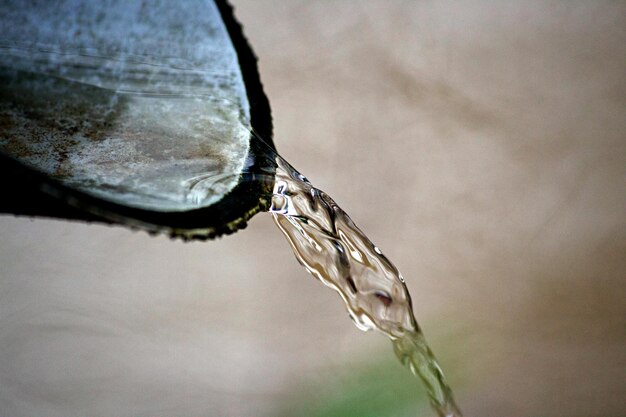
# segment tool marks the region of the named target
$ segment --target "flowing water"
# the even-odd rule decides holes
[[[442,371],[429,348],[414,317],[410,296],[402,276],[396,268],[327,194],[315,187],[253,132],[252,133],[264,149],[258,157],[271,160],[263,166],[275,166],[275,172],[245,170],[240,179],[236,178],[227,166],[208,173],[186,179],[183,183],[186,202],[194,204],[207,198],[207,193],[222,189],[229,190],[237,180],[274,182],[269,211],[279,228],[287,238],[299,262],[317,279],[340,294],[354,323],[362,331],[377,330],[391,339],[395,353],[403,364],[424,383],[432,406],[440,417],[461,416]],[[180,94],[168,98],[176,99],[179,107],[186,102],[212,103],[211,98]],[[125,93],[119,97],[140,102],[151,110],[149,99],[144,104],[145,94]],[[173,173],[172,166],[168,164],[168,175],[151,175],[144,182],[154,186],[154,178],[172,180]],[[64,91],[73,91],[77,88],[90,89],[81,84],[57,80]],[[228,108],[223,104],[236,105],[226,99],[219,99],[220,108]],[[201,160],[199,169],[203,170],[207,163],[207,158]],[[58,114],[69,114],[66,108],[59,108]],[[126,161],[136,171],[137,163]],[[250,123],[242,123],[241,128],[247,130]],[[68,142],[64,136],[60,136],[61,143]],[[160,142],[152,138],[156,149]],[[129,204],[124,193],[122,203]],[[100,94],[110,94],[105,91],[96,90]],[[185,171],[179,174],[186,177],[189,173]],[[162,207],[163,197],[157,200]],[[103,165],[109,172],[111,165]],[[91,100],[90,107],[97,110]],[[172,183],[180,184],[175,177]],[[28,134],[14,137],[30,137]],[[151,163],[148,168],[159,164]],[[118,165],[125,167],[118,159]],[[94,192],[93,183],[89,187]],[[111,157],[105,152],[106,159]]]
[[[302,175],[280,156],[271,151],[276,163],[275,183],[269,212],[273,215],[275,223],[287,238],[297,259],[310,274],[327,286],[337,291],[346,305],[350,316],[358,328],[364,331],[377,330],[391,339],[395,353],[401,362],[424,383],[431,405],[440,417],[462,416],[453,399],[452,392],[414,317],[410,295],[400,272],[354,223],[346,213],[324,192],[316,188]]]
[[[231,143],[226,155],[218,154],[210,164],[220,168],[213,172],[187,179],[198,168],[187,160],[184,171],[176,159],[175,151],[181,152],[180,158],[189,153],[181,144],[195,143],[205,137],[207,123],[178,126],[176,122],[213,114],[220,115],[208,125],[214,126],[213,139],[221,137],[244,138],[231,130],[238,112],[247,106],[229,96],[219,101],[212,100],[211,95],[217,87],[207,70],[185,73],[191,69],[162,64],[147,57],[145,62],[136,62],[136,54],[130,59],[112,60],[111,69],[100,61],[109,58],[78,53],[53,53],[46,49],[34,48],[24,62],[24,50],[19,48],[20,35],[15,40],[2,50],[11,60],[11,70],[0,74],[9,88],[3,92],[11,121],[26,117],[15,103],[28,91],[28,106],[55,122],[61,114],[64,120],[76,116],[76,126],[86,126],[90,129],[67,141],[68,129],[56,131],[46,124],[45,149],[51,148],[51,137],[56,138],[59,146],[81,146],[76,137],[95,137],[105,133],[111,136],[91,147],[63,149],[63,161],[70,155],[82,157],[71,168],[61,172],[54,158],[41,159],[31,142],[13,144],[15,148],[27,147],[21,156],[26,159],[34,154],[39,158],[31,162],[50,175],[64,176],[71,186],[88,188],[91,192],[119,203],[144,208],[169,202],[177,209],[185,208],[184,203],[196,204],[222,189],[228,192],[234,184],[235,167],[222,167],[218,162],[244,155],[242,141]],[[340,294],[354,323],[362,331],[377,330],[390,338],[397,356],[424,384],[433,407],[439,416],[460,416],[442,371],[426,343],[413,314],[410,296],[402,276],[396,268],[327,194],[316,188],[281,157],[268,147],[263,157],[272,158],[276,166],[270,212],[292,247],[298,261],[317,279]],[[111,140],[142,129],[147,125],[160,128],[161,137],[151,130],[151,140],[142,142],[142,146],[153,146],[134,156],[130,151],[137,148],[131,133],[128,142]],[[132,189],[133,193],[119,193],[122,187],[113,188],[117,193],[109,194],[111,182],[119,186],[130,171],[134,171],[129,183],[143,185]],[[175,174],[185,179],[185,201],[176,202],[179,180]],[[243,180],[270,179],[265,172],[245,172]],[[65,65],[62,76],[46,78],[46,74],[61,63]],[[33,131],[13,133],[12,138],[33,138]],[[119,172],[111,172],[110,155],[115,156]],[[178,133],[188,139],[171,146]],[[218,89],[223,93],[230,84],[221,81]],[[97,39],[86,38],[81,41],[98,46]],[[237,83],[231,90],[231,97],[241,92]],[[23,119],[19,126],[34,126],[31,120]],[[198,54],[197,62],[213,62]],[[199,160],[201,170],[207,165],[207,158]],[[146,163],[146,158],[155,154],[160,157]],[[140,200],[131,200],[129,195],[140,195]],[[65,39],[65,31],[57,34],[59,39]],[[94,114],[85,114],[85,108],[93,110]],[[170,94],[172,89],[186,94]],[[97,182],[101,178],[108,179],[102,185]],[[147,196],[157,196],[155,204]],[[86,168],[85,161],[96,161]],[[106,191],[96,190],[97,183]],[[127,38],[117,40],[126,45]],[[146,168],[138,175],[139,166]],[[120,144],[129,146],[120,151]],[[115,113],[115,118],[103,116]],[[220,69],[220,74],[231,72]]]

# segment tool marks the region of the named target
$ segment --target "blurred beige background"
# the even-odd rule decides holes
[[[626,414],[626,291],[626,3],[617,1],[325,1],[233,0],[237,15],[260,60],[261,75],[273,108],[276,145],[284,156],[336,200],[400,268],[413,295],[416,314],[457,395],[466,416],[617,416]],[[0,416],[347,416],[350,408],[359,417],[433,415],[423,403],[422,389],[394,360],[389,344],[381,335],[360,333],[349,320],[338,297],[302,271],[268,215],[258,215],[244,231],[215,242],[184,244],[120,228],[2,216],[0,229]]]

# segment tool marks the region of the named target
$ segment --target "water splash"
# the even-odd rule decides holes
[[[364,331],[377,330],[390,338],[396,355],[405,366],[424,383],[431,405],[440,417],[460,417],[461,413],[454,401],[451,390],[414,317],[410,295],[400,272],[365,235],[342,209],[324,192],[316,188],[302,175],[280,156],[276,155],[276,165],[275,183],[270,210],[276,224],[288,240],[298,261],[304,266],[306,270],[325,285],[337,291],[345,303],[350,316],[358,328]]]

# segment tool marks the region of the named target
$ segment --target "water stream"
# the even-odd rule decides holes
[[[275,223],[288,240],[297,259],[311,275],[339,293],[346,306],[350,316],[358,328],[364,331],[377,330],[391,339],[396,356],[425,386],[432,407],[440,417],[457,417],[462,415],[454,401],[452,392],[414,317],[410,295],[400,272],[354,223],[346,213],[324,192],[316,188],[302,175],[280,156],[274,153],[277,166],[273,194],[269,212],[273,215]]]
[[[263,149],[255,159],[267,158],[267,163],[258,166],[276,166],[271,172],[250,165],[240,177],[235,176],[233,166],[217,163],[206,156],[197,160],[195,165],[185,157],[190,152],[172,147],[170,137],[164,134],[162,141],[152,133],[149,152],[135,156],[116,141],[99,153],[87,153],[89,149],[98,151],[111,140],[100,139],[97,147],[90,142],[78,151],[71,148],[63,154],[63,161],[71,152],[82,157],[70,173],[79,175],[69,186],[86,188],[93,194],[132,206],[130,196],[138,196],[137,201],[145,206],[153,200],[162,208],[167,203],[177,207],[196,206],[220,190],[231,190],[236,181],[262,181],[266,184],[274,184],[269,211],[278,227],[287,238],[298,260],[311,275],[339,293],[357,327],[364,331],[377,330],[391,339],[395,353],[402,363],[424,383],[432,406],[440,417],[457,417],[461,415],[442,371],[427,344],[414,317],[410,296],[402,276],[397,269],[327,194],[315,187],[256,134],[251,132]],[[185,111],[184,103],[213,103],[221,109],[236,108],[236,104],[227,98],[179,94],[166,97]],[[60,91],[52,89],[53,82],[47,84],[50,94],[67,95],[67,91],[80,92],[96,114],[100,108],[94,104],[92,87],[71,81],[56,80]],[[161,104],[146,100],[145,94],[115,92],[114,97],[141,104],[151,116],[132,114],[127,120],[141,119],[143,123],[156,123],[154,107]],[[50,110],[46,96],[38,92],[32,96],[46,99],[38,104],[53,116],[70,114],[66,107]],[[218,120],[216,126],[238,126],[235,132],[249,130],[250,123],[235,124],[228,118]],[[85,177],[85,172],[97,178],[106,177],[103,188],[108,192],[98,194],[91,177]],[[235,135],[229,130],[217,130],[207,141]],[[63,129],[57,139],[59,146],[68,143],[74,147],[74,142],[68,140]],[[104,94],[103,103],[109,103],[112,93],[101,89],[93,89],[100,95]],[[125,183],[113,174],[112,166],[117,166],[119,177],[125,179],[129,171],[134,172]],[[121,115],[116,122],[120,127],[119,134],[133,130],[120,121]],[[182,182],[184,201],[177,201],[181,176],[187,178]],[[166,124],[178,116],[171,114],[171,104],[166,109],[169,118],[160,122]],[[94,121],[97,117],[87,114],[79,107],[81,117]],[[145,156],[157,153],[159,157],[144,164]],[[126,182],[134,186],[132,193],[123,191]],[[29,134],[13,134],[12,138],[32,138]],[[206,170],[206,174],[188,177],[189,173]],[[214,160],[228,159],[229,154],[218,154]],[[62,104],[69,108],[78,102],[74,99]],[[48,134],[46,145],[49,149],[53,142]],[[107,135],[115,133],[110,122]],[[164,148],[168,157],[164,159],[160,153]],[[114,165],[110,164],[111,155],[117,158]],[[173,148],[181,152],[176,159]],[[129,141],[132,150],[136,147],[134,142]],[[142,184],[144,188],[137,188],[136,183]],[[49,175],[58,172],[50,169]],[[85,158],[86,153],[94,158]]]
[[[236,124],[236,116],[247,117],[249,105],[242,80],[238,78],[238,63],[235,51],[221,49],[226,32],[205,39],[193,33],[194,25],[183,25],[188,31],[176,29],[176,36],[182,36],[186,50],[181,52],[167,31],[157,31],[158,56],[142,56],[137,53],[152,48],[152,43],[144,43],[143,31],[148,29],[134,27],[134,9],[125,9],[120,1],[116,13],[102,14],[101,18],[114,23],[119,30],[111,32],[106,24],[98,22],[93,31],[79,31],[68,37],[66,17],[63,13],[31,14],[32,10],[18,9],[33,22],[46,22],[50,38],[36,48],[37,39],[28,40],[28,47],[23,46],[23,25],[14,25],[0,47],[6,68],[0,73],[5,87],[0,93],[6,125],[12,127],[3,149],[18,149],[13,156],[72,187],[113,202],[138,208],[180,211],[211,203],[231,191],[238,180],[263,180],[265,184],[274,184],[269,211],[290,244],[298,260],[311,275],[339,293],[357,327],[364,331],[377,330],[391,339],[395,353],[403,364],[424,383],[432,406],[440,417],[461,416],[442,371],[426,343],[414,316],[410,297],[402,275],[329,196],[317,188],[268,146],[261,158],[270,158],[276,172],[245,172],[239,179],[235,174],[245,162],[247,137],[244,133],[251,123]],[[193,13],[180,21],[191,21],[216,33],[222,30],[219,14],[215,7],[213,14]],[[168,25],[177,17],[152,10],[151,17],[166,16]],[[108,56],[84,51],[117,51],[118,56]],[[64,45],[62,54],[46,45]],[[116,35],[100,38],[97,29]],[[170,50],[161,51],[160,38]],[[86,19],[101,14],[85,13]],[[173,65],[171,56],[181,56]],[[74,10],[70,1],[64,9]],[[201,15],[205,20],[190,19]]]

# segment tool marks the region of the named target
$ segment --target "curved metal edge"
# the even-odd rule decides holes
[[[0,199],[0,212],[18,216],[59,218],[63,219],[110,224],[119,224],[135,229],[141,229],[153,234],[164,234],[185,240],[207,240],[233,233],[246,227],[248,220],[257,213],[268,209],[273,185],[267,180],[260,182],[241,181],[227,196],[213,206],[179,213],[171,212],[161,212],[132,208],[101,200],[79,191],[71,189],[57,182],[9,157],[0,154],[0,178],[2,178],[4,198]],[[242,27],[234,17],[233,8],[226,0],[215,0],[238,57],[240,67],[250,106],[250,121],[253,129],[273,150],[271,109],[260,79],[256,56],[244,36]],[[256,162],[252,169],[258,168],[259,159],[267,162],[267,158],[256,158],[263,154],[263,145],[253,138],[250,142],[249,156]],[[276,168],[264,166],[264,172]]]

